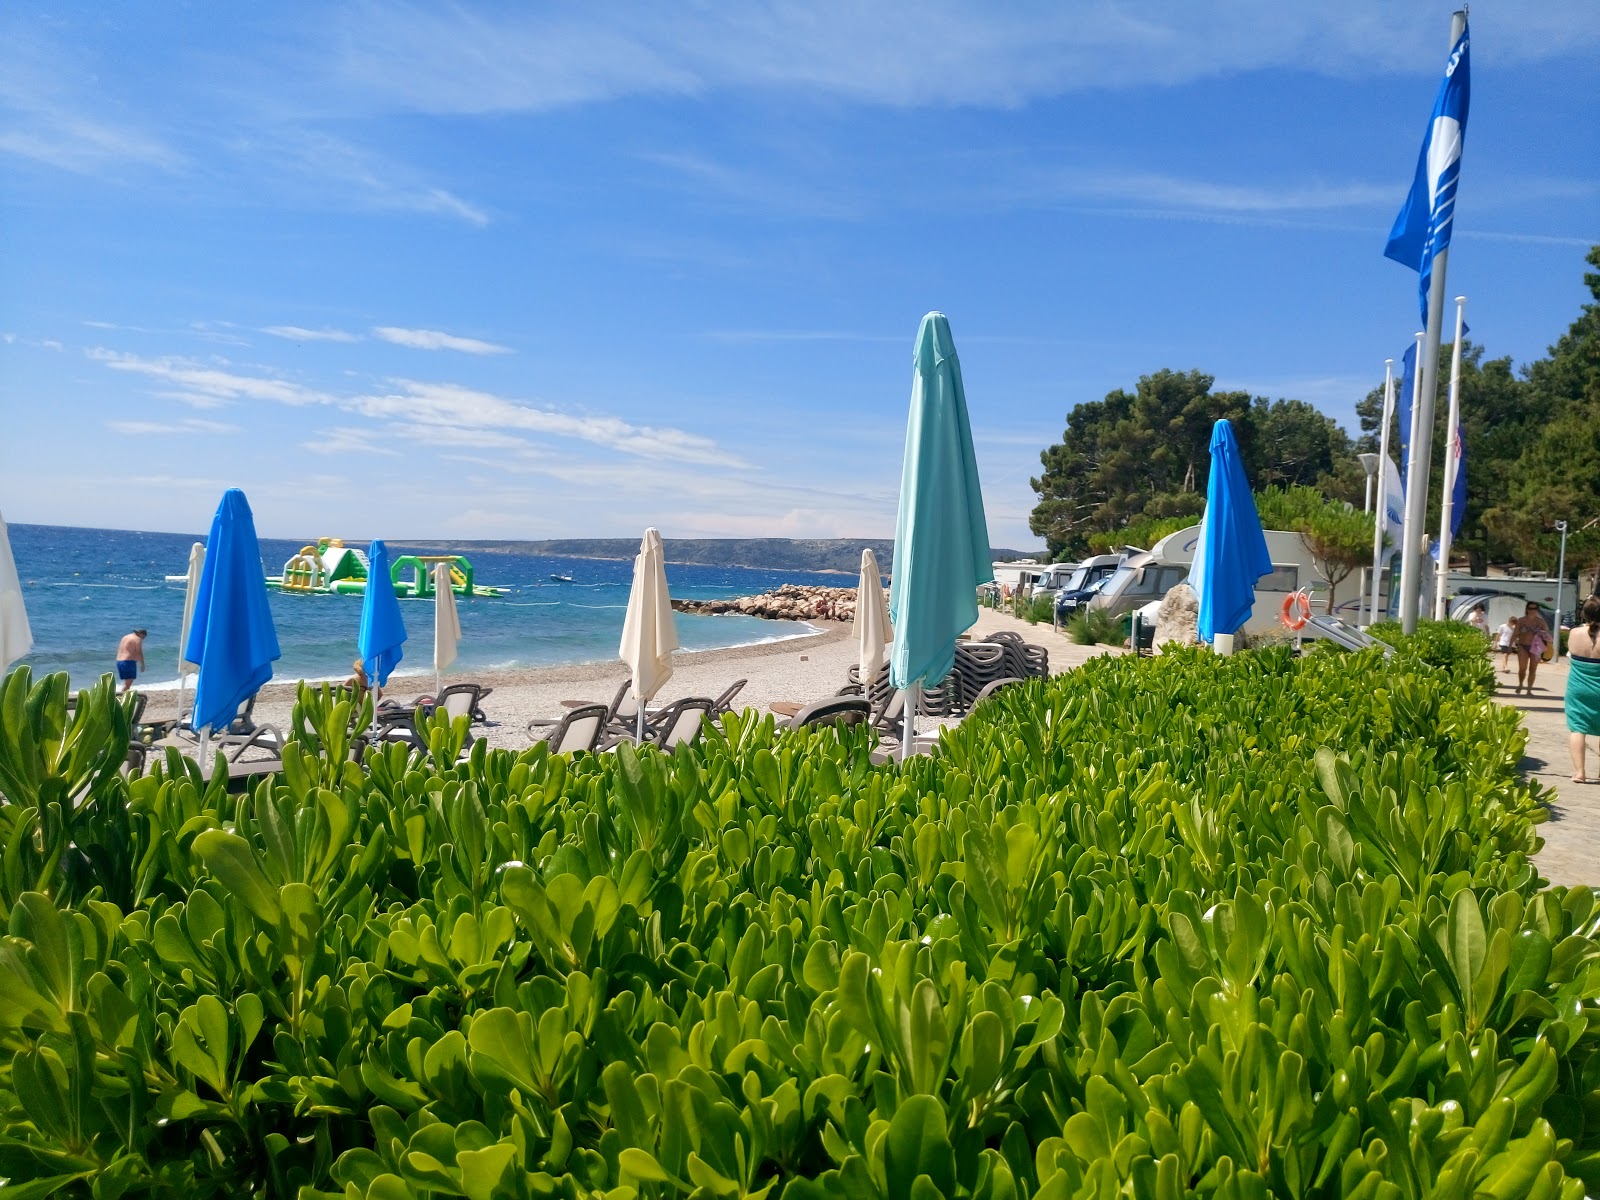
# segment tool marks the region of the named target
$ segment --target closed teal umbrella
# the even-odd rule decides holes
[[[923,318],[917,339],[892,574],[890,609],[895,638],[889,669],[893,686],[912,689],[906,704],[908,748],[922,685],[937,686],[951,670],[957,638],[978,621],[977,587],[993,580],[992,559],[960,365],[947,318],[935,311]]]

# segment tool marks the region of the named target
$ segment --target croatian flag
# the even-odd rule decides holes
[[[1453,541],[1457,536],[1463,520],[1467,500],[1466,487],[1466,458],[1463,435],[1458,426],[1452,451],[1455,461],[1452,497],[1451,537]]]
[[[1384,252],[1391,259],[1420,272],[1420,307],[1426,327],[1433,258],[1450,244],[1462,148],[1467,125],[1470,87],[1468,30],[1465,26],[1450,54],[1422,146],[1413,186],[1396,219]]]

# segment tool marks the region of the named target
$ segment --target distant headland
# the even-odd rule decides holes
[[[862,549],[873,549],[884,572],[892,572],[893,542],[888,539],[799,539],[773,538],[687,539],[665,538],[666,559],[672,563],[786,571],[858,573]],[[637,538],[608,538],[600,539],[562,539],[539,541],[403,541],[407,548],[475,554],[511,553],[585,559],[630,560],[638,553],[639,543]],[[1043,550],[1027,551],[993,548],[995,560],[1010,560],[1043,554]]]

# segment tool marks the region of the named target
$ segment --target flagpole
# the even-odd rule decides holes
[[[1364,566],[1360,570],[1356,622],[1358,628],[1364,623],[1368,593],[1368,568]],[[1366,479],[1364,513],[1371,514],[1374,488],[1374,472],[1369,468]]]
[[[1380,591],[1382,575],[1382,555],[1384,536],[1387,530],[1388,494],[1386,470],[1389,459],[1389,443],[1394,403],[1393,359],[1386,359],[1383,416],[1381,427],[1378,471],[1378,505],[1375,523],[1372,574],[1371,611],[1373,624],[1378,620]]]
[[[1465,296],[1457,296],[1456,301],[1457,309],[1451,373],[1445,454],[1438,569],[1436,575],[1434,614],[1436,620],[1444,620],[1448,615],[1446,610],[1450,552],[1454,511],[1454,493],[1459,463],[1456,447],[1459,431],[1459,399]]]
[[[1445,245],[1432,258],[1427,321],[1423,351],[1418,357],[1413,410],[1415,429],[1426,438],[1413,438],[1409,447],[1406,501],[1405,543],[1402,548],[1400,614],[1403,632],[1411,635],[1416,629],[1421,596],[1422,538],[1425,527],[1437,381],[1449,247]],[[1466,28],[1466,13],[1459,10],[1452,15],[1450,43],[1453,48]]]

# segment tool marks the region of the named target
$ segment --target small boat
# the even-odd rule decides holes
[[[560,583],[569,583],[573,582],[573,577],[569,575],[565,575],[553,573],[549,576],[550,581]]]

